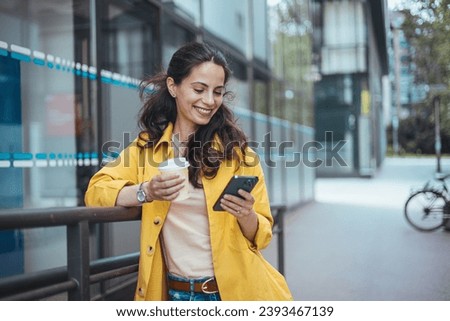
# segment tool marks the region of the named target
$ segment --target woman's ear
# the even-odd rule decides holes
[[[167,87],[170,94],[173,98],[176,98],[176,86],[173,78],[171,77],[167,77],[166,82]]]

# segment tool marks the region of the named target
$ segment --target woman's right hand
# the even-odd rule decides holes
[[[150,202],[154,200],[172,201],[179,195],[179,191],[189,182],[185,182],[185,178],[175,173],[171,174],[160,175],[154,176],[150,181],[144,182],[142,187],[147,196],[147,201]]]

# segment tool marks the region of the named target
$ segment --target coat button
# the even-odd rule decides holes
[[[154,251],[154,247],[152,246],[148,246],[147,249],[147,254],[149,255],[153,255]]]
[[[138,291],[138,295],[142,297],[144,297],[145,293],[144,295],[144,292],[142,288],[139,288]]]
[[[158,215],[156,218],[155,216],[153,223],[156,225],[160,225],[161,223],[161,219]]]

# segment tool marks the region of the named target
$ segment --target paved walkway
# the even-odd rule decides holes
[[[421,186],[429,179],[433,177],[436,166],[434,159],[414,159],[388,158],[374,178],[342,178],[316,179],[316,201],[287,214],[286,218],[285,253],[285,275],[296,300],[450,300],[450,233],[442,230],[429,233],[418,232],[409,226],[403,216],[403,206],[411,187]],[[274,262],[274,249],[275,241],[266,252],[270,261]],[[444,160],[442,164],[443,171],[450,172],[450,160]]]

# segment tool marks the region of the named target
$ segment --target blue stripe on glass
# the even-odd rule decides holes
[[[33,160],[33,156],[37,160],[71,160],[76,159],[74,160],[93,159],[98,159],[99,155],[97,152],[89,152],[81,153],[81,152],[73,154],[63,153],[38,153],[34,154],[30,153],[10,153],[0,152],[0,161],[10,160],[19,161]],[[117,158],[120,154],[117,152],[111,152],[102,156],[112,158]]]
[[[15,59],[20,60],[27,62],[30,62],[31,61],[31,57],[30,56],[15,52],[11,52],[11,57]]]
[[[13,159],[16,160],[31,160],[33,159],[33,155],[30,153],[13,153]]]
[[[12,58],[26,62],[32,62],[37,65],[42,66],[46,66],[51,69],[55,69],[70,72],[83,77],[88,78],[91,80],[98,80],[99,77],[103,83],[131,89],[139,89],[139,86],[133,83],[125,82],[119,80],[115,80],[109,77],[101,77],[95,73],[87,72],[75,69],[68,66],[67,67],[59,63],[56,63],[52,61],[47,61],[47,62],[43,59],[34,57],[32,59],[31,55],[25,54],[19,52],[11,51],[11,52],[5,49],[0,48],[0,56],[6,56],[10,55]]]
[[[0,153],[0,160],[10,160],[10,156],[11,157],[10,153]]]
[[[43,66],[45,65],[45,61],[43,59],[35,58],[34,57],[33,62],[37,65]]]
[[[109,152],[107,153],[103,153],[103,158],[118,158],[120,154],[121,153],[115,152]]]

